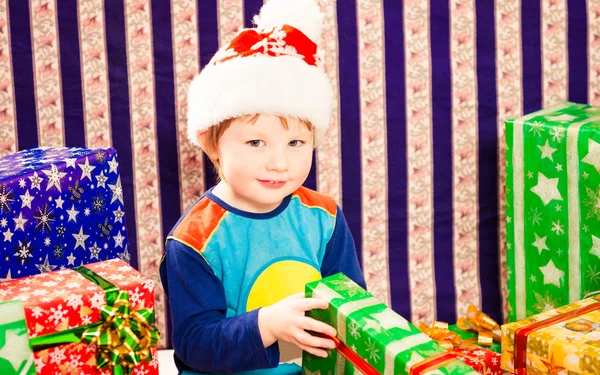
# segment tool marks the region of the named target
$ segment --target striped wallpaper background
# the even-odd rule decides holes
[[[504,169],[503,119],[566,100],[600,105],[600,0],[337,0],[319,0],[326,15],[323,39],[328,74],[338,94],[327,139],[317,150],[315,164],[306,185],[332,195],[343,208],[352,230],[369,288],[402,315],[413,320],[454,322],[472,302],[500,320],[506,310],[503,189]],[[119,155],[133,265],[160,285],[158,273],[164,238],[183,210],[214,182],[214,172],[201,152],[186,141],[186,90],[192,78],[222,44],[230,40],[259,10],[263,0],[0,0],[0,154],[37,146],[63,146],[116,147]],[[159,327],[168,333],[167,305],[160,286],[156,293]]]

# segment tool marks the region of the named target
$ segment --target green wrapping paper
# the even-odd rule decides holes
[[[507,162],[506,202],[508,287],[509,293],[509,320],[514,321],[582,299],[587,293],[600,289],[600,108],[568,102],[506,122]]]
[[[410,367],[426,359],[447,352],[441,346],[406,320],[341,273],[323,279],[306,285],[306,297],[316,297],[329,301],[329,308],[325,310],[314,310],[307,312],[309,316],[333,326],[337,331],[337,337],[376,369],[381,375],[408,375]],[[356,374],[360,373],[335,350],[330,350],[327,358],[316,357],[306,352],[303,353],[303,375],[321,375],[334,374],[341,375]],[[474,370],[459,360],[454,361],[427,373],[444,375],[477,374]]]
[[[0,374],[5,375],[36,375],[36,370],[34,364],[33,352],[29,342],[29,339],[23,307],[21,301],[17,300],[0,303]]]

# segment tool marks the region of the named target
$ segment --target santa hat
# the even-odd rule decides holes
[[[256,29],[244,29],[228,44],[223,46],[214,56],[209,63],[191,82],[188,97],[188,136],[193,143],[197,144],[197,133],[228,119],[244,115],[263,114],[289,116],[309,121],[315,127],[317,141],[323,138],[329,124],[333,94],[331,84],[324,70],[321,51],[317,45],[320,37],[323,17],[318,5],[312,0],[270,0],[254,18]]]

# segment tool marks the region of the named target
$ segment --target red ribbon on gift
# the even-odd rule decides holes
[[[381,373],[377,370],[363,358],[355,352],[346,344],[336,337],[333,337],[319,333],[315,333],[317,336],[332,340],[335,344],[335,349],[358,370],[364,375],[381,375]],[[457,359],[457,354],[452,352],[445,352],[428,358],[412,366],[409,371],[409,375],[421,375],[428,371],[436,369],[445,365]]]
[[[517,328],[515,332],[514,345],[514,369],[516,375],[527,375],[527,341],[530,334],[538,330],[588,313],[596,310],[600,310],[600,302],[599,302],[560,314],[524,327]],[[600,296],[596,296],[595,299],[600,301]]]
[[[421,375],[429,371],[439,368],[456,360],[457,360],[457,354],[453,352],[446,352],[428,358],[412,366],[409,371],[409,375]]]
[[[377,370],[364,359],[355,352],[346,344],[336,337],[333,337],[319,333],[314,333],[318,336],[328,339],[332,340],[335,344],[335,349],[345,358],[358,370],[365,375],[381,375]]]

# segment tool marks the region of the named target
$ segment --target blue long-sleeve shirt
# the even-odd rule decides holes
[[[364,288],[365,282],[358,263],[354,242],[343,214],[332,198],[302,187],[290,196],[286,197],[279,207],[270,213],[256,214],[239,210],[222,201],[209,190],[180,219],[167,238],[166,251],[160,266],[161,280],[170,302],[175,360],[179,371],[193,370],[211,373],[229,373],[277,367],[279,361],[279,350],[277,342],[265,350],[258,326],[258,308],[272,304],[294,293],[302,292],[306,283],[340,272],[344,273]]]

